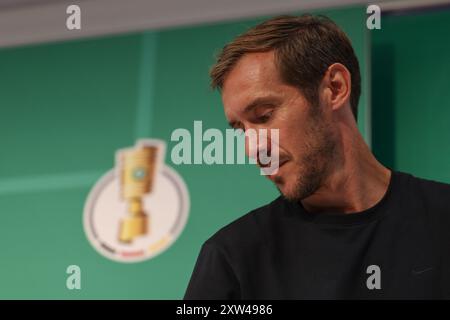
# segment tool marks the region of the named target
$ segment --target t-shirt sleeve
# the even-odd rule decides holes
[[[240,294],[239,283],[226,256],[219,246],[205,241],[201,249],[184,297],[185,300],[217,300],[240,299]]]

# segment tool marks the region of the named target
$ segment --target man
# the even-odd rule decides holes
[[[245,130],[279,129],[279,171],[269,177],[280,191],[281,196],[269,204],[245,215],[223,228],[203,244],[184,299],[295,299],[450,298],[450,185],[417,178],[385,167],[377,161],[359,133],[356,122],[360,87],[360,73],[357,59],[346,35],[329,18],[306,15],[300,17],[282,16],[267,21],[251,29],[225,46],[211,72],[212,86],[221,90],[225,114],[231,126]]]

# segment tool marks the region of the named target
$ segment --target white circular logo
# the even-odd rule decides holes
[[[94,186],[88,196],[84,210],[84,227],[88,240],[99,253],[108,258],[120,262],[136,262],[149,259],[169,248],[179,236],[186,224],[190,205],[188,193],[185,183],[177,172],[163,163],[165,148],[164,141],[147,139],[138,141],[134,148],[119,150],[116,154],[116,168],[106,173]]]

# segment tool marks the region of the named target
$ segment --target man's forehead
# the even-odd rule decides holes
[[[274,51],[268,52],[248,53],[243,55],[225,78],[223,85],[223,92],[229,89],[234,89],[237,87],[245,87],[260,83],[260,82],[275,81],[278,75],[275,64]]]
[[[273,52],[265,52],[263,53],[250,53],[243,56],[229,73],[225,79],[222,91],[222,98],[227,118],[229,118],[243,109],[255,99],[263,97],[277,94],[277,85],[280,85],[275,65]]]

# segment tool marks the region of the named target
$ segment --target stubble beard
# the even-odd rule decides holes
[[[336,161],[337,153],[337,142],[329,126],[323,119],[319,105],[311,112],[311,125],[308,127],[305,144],[305,150],[300,158],[300,163],[296,163],[297,170],[295,172],[296,176],[292,191],[286,191],[284,194],[278,187],[278,189],[287,201],[298,202],[314,194],[321,186],[331,173],[332,167]],[[281,177],[279,181],[275,180],[276,184],[285,183]]]

